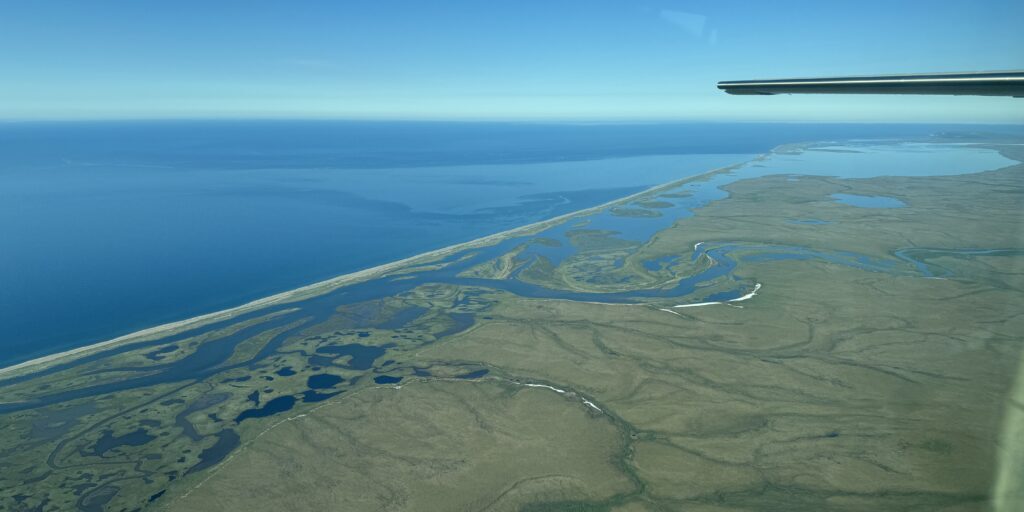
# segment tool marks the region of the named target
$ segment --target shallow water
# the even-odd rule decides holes
[[[832,176],[847,178],[865,178],[881,176],[941,176],[967,174],[1004,167],[1017,163],[990,149],[966,145],[908,142],[896,144],[882,144],[870,141],[854,142],[840,144],[822,144],[795,154],[780,153],[744,167],[756,168],[758,174],[763,172],[774,174],[789,173],[807,175]]]
[[[0,269],[0,366],[239,304],[330,277],[382,264],[613,200],[657,184],[748,159],[749,154],[652,156],[578,162],[373,169],[255,169],[251,170],[155,169],[132,167],[89,167],[74,163],[51,170],[0,171],[0,230],[4,235]]]
[[[580,292],[550,288],[518,279],[518,273],[507,279],[470,278],[458,276],[466,269],[498,257],[527,243],[519,258],[554,258],[558,263],[574,255],[576,250],[566,232],[582,227],[579,219],[571,219],[535,235],[512,237],[487,247],[470,249],[447,256],[443,268],[408,273],[393,277],[386,276],[346,286],[321,295],[284,305],[273,306],[153,341],[127,344],[26,376],[0,381],[1,385],[40,376],[129,350],[152,345],[170,343],[276,312],[281,313],[235,332],[204,342],[192,353],[172,363],[146,367],[145,375],[39,397],[35,402],[0,405],[0,413],[156,384],[204,378],[233,368],[252,367],[263,359],[272,355],[287,338],[330,317],[340,305],[354,304],[396,295],[429,283],[441,283],[505,291],[523,297],[618,303],[631,303],[660,298],[669,299],[678,304],[735,300],[750,293],[756,282],[738,282],[733,290],[703,295],[700,285],[729,275],[744,262],[796,259],[818,259],[867,271],[930,277],[934,275],[924,259],[935,254],[947,254],[952,251],[916,249],[897,252],[893,258],[881,260],[850,252],[825,252],[803,247],[757,245],[733,243],[700,244],[689,256],[693,259],[707,257],[716,263],[693,275],[683,277],[672,287],[609,292]],[[586,229],[612,230],[624,240],[641,241],[712,201],[724,198],[728,195],[721,187],[737,180],[765,174],[763,168],[745,167],[733,172],[723,173],[662,192],[658,199],[672,203],[663,217],[617,217],[605,211],[585,216]],[[342,368],[367,370],[394,345],[371,346],[349,344],[319,347],[317,351],[324,364],[346,361]],[[237,344],[255,334],[279,327],[287,327],[269,340],[250,360],[223,367]],[[267,403],[262,408],[246,410],[236,421],[280,412],[291,408],[291,403]],[[469,313],[450,314],[453,327],[437,335],[441,338],[472,326],[475,317]],[[423,312],[417,310],[409,314],[398,312],[393,318],[414,318]],[[542,244],[535,243],[537,237],[558,242]],[[956,254],[982,254],[980,248]],[[874,171],[880,173],[897,171],[881,167]],[[688,197],[677,197],[680,190],[689,191]],[[927,153],[917,152],[919,158],[929,160]],[[875,153],[883,153],[885,148],[872,148]]]
[[[740,161],[779,144],[818,137],[919,136],[949,128],[932,126],[683,124],[675,125],[554,125],[463,123],[210,123],[32,123],[0,126],[0,232],[4,233],[0,271],[0,366],[236,305],[288,289],[609,201],[650,186]],[[605,221],[636,241],[663,225]],[[682,205],[661,215],[664,223],[687,208]],[[838,165],[824,154],[821,165]],[[768,164],[786,166],[774,157]]]

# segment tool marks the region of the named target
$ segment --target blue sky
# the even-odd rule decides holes
[[[476,119],[619,121],[642,120],[883,121],[1021,122],[1024,118],[1024,100],[1000,98],[837,96],[730,97],[714,88],[717,80],[844,74],[1024,69],[1024,1],[850,1],[488,0],[460,1],[383,0],[320,2],[194,1],[48,1],[4,2],[0,8],[0,119],[261,118]]]

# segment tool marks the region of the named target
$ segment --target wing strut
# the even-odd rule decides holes
[[[1001,96],[1024,97],[1024,71],[1004,71],[998,72],[923,74],[818,78],[723,81],[718,83],[718,88],[730,94],[743,95],[809,94],[909,94]]]

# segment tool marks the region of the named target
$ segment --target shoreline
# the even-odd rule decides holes
[[[779,148],[775,148],[768,152],[757,155],[746,161],[710,170],[651,187],[635,193],[601,204],[485,236],[472,240],[421,253],[413,256],[342,275],[258,299],[233,307],[147,328],[107,340],[32,359],[0,368],[0,376],[28,368],[88,354],[94,351],[133,341],[144,341],[217,321],[267,306],[286,303],[327,292],[346,285],[373,278],[412,264],[495,243],[514,236],[528,234],[532,230],[539,230],[579,216],[587,215],[667,189],[674,188],[690,181],[729,171],[754,161],[762,160]]]

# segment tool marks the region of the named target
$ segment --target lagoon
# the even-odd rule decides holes
[[[4,236],[0,264],[0,367],[231,306],[292,288],[599,204],[655,185],[744,161],[779,144],[815,136],[854,137],[867,135],[922,136],[937,129],[925,126],[815,125],[630,125],[590,126],[470,123],[32,123],[0,127],[0,231]],[[675,201],[654,223],[604,214],[591,221],[640,241],[706,201],[725,196],[716,186],[737,178],[727,175],[690,200]],[[802,171],[777,155],[763,162],[764,168],[745,167],[744,175]],[[991,157],[973,154],[971,162]]]

